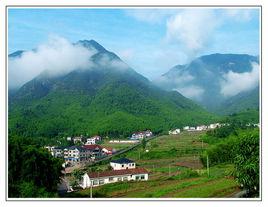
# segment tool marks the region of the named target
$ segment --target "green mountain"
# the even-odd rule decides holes
[[[230,98],[223,102],[216,110],[218,113],[219,114],[233,114],[231,113],[246,111],[250,109],[254,109],[257,111],[259,111],[259,87],[256,87],[256,88],[250,91],[237,94],[237,95]]]
[[[223,84],[230,84],[229,81],[225,82],[228,74],[236,74],[238,83],[240,80],[238,76],[247,73],[251,73],[253,70],[253,64],[258,64],[259,60],[258,56],[253,56],[245,54],[217,54],[205,55],[192,60],[189,64],[175,66],[166,73],[154,81],[154,83],[163,89],[170,91],[175,90],[181,93],[185,96],[195,101],[207,109],[208,111],[220,114],[232,113],[242,111],[248,108],[258,108],[259,102],[258,96],[259,92],[255,87],[245,92],[239,92],[239,88],[237,86],[237,93],[227,95],[222,92]],[[242,82],[240,84],[248,84]]]
[[[90,50],[93,48],[98,52],[90,58],[95,63],[92,67],[82,70],[76,70],[60,76],[52,76],[49,71],[45,71],[34,79],[26,83],[9,98],[9,133],[12,133],[27,137],[52,137],[65,135],[86,134],[91,135],[96,134],[112,136],[128,136],[134,131],[139,130],[150,129],[156,133],[162,132],[174,127],[180,127],[185,125],[207,123],[215,120],[215,116],[209,113],[199,106],[179,93],[174,91],[170,92],[165,91],[155,86],[147,79],[128,66],[115,54],[108,51],[96,42],[92,40],[90,41],[85,40],[77,42]]]

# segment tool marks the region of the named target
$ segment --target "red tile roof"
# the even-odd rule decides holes
[[[110,176],[123,175],[144,174],[148,174],[148,171],[146,169],[142,168],[135,168],[133,169],[117,170],[113,170],[101,172],[94,172],[88,173],[89,178],[108,177]]]
[[[93,150],[97,148],[97,147],[101,149],[103,148],[99,145],[83,145],[82,147],[89,150]]]
[[[107,149],[109,151],[113,151],[113,148],[111,147],[102,147],[103,149]]]

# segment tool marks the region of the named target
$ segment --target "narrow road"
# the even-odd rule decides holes
[[[93,162],[85,163],[82,165],[74,167],[76,168],[65,170],[65,172],[69,174],[70,173],[71,173],[73,169],[85,169],[86,166],[93,166],[103,161],[109,160],[116,156],[127,152],[141,145],[143,143],[141,142],[138,143],[133,145],[129,147],[116,152],[116,153],[103,158]],[[160,136],[154,136],[146,139],[147,142]]]
[[[129,151],[141,145],[142,143],[143,142],[138,142],[140,143],[134,144],[134,145],[119,151],[112,155],[105,157],[94,162],[88,164],[88,166],[91,166],[103,161],[105,161],[111,159],[111,158],[124,153]],[[147,142],[160,136],[152,136],[154,137],[147,138],[146,141]]]

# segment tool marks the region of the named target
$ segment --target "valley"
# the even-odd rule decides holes
[[[210,167],[208,177],[206,166],[204,166],[200,159],[200,155],[209,146],[199,138],[206,132],[184,132],[178,135],[166,135],[157,137],[157,138],[147,142],[145,149],[139,147],[120,156],[135,160],[138,167],[146,168],[149,172],[149,181],[139,181],[123,182],[112,184],[108,184],[93,188],[93,197],[119,198],[210,198],[233,197],[237,193],[241,191],[238,184],[231,175],[232,170],[234,166],[230,164],[221,164]],[[83,198],[90,197],[90,188],[84,190],[80,190],[67,194],[68,197],[81,197]],[[107,163],[94,166],[99,171],[106,169]]]

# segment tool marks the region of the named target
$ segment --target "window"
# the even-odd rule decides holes
[[[120,167],[124,167],[124,163],[123,165]]]
[[[93,180],[93,185],[98,185],[98,180]]]
[[[140,178],[140,176],[135,176],[135,180],[139,180]]]
[[[109,177],[109,181],[113,181],[114,179],[114,177]]]
[[[117,180],[119,181],[122,181],[122,178],[120,177],[119,176]]]
[[[144,180],[145,178],[145,176],[143,175],[141,175],[141,180]]]
[[[134,166],[134,163],[132,163],[132,166]]]
[[[123,181],[127,181],[129,179],[127,177],[123,177]]]
[[[100,186],[102,184],[104,184],[104,180],[102,179],[100,179],[99,182]]]

